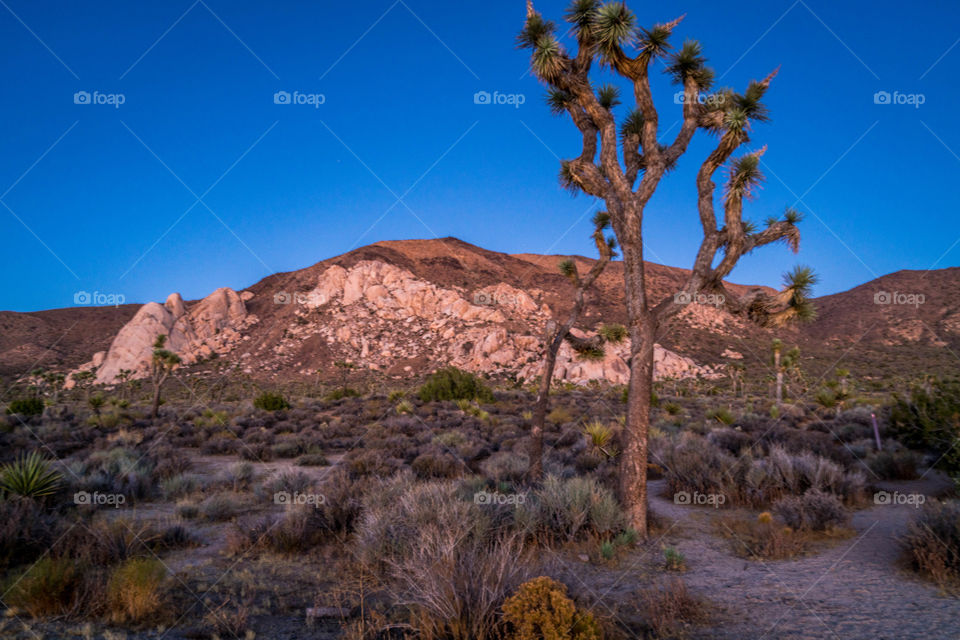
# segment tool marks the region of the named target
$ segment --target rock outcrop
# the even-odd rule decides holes
[[[117,334],[101,363],[92,363],[97,372],[96,383],[112,384],[121,370],[130,370],[133,378],[148,375],[154,343],[159,335],[167,335],[166,348],[178,354],[186,365],[214,355],[227,353],[233,349],[239,341],[244,330],[256,321],[255,317],[248,314],[243,296],[228,288],[220,288],[188,309],[179,293],[172,293],[163,305],[153,302],[145,304]],[[89,363],[80,369],[91,368]]]
[[[327,349],[363,367],[395,374],[408,373],[414,369],[427,370],[450,364],[466,370],[532,379],[539,374],[542,351],[542,335],[551,316],[550,308],[528,292],[503,283],[472,291],[457,287],[442,287],[427,281],[402,268],[380,261],[361,261],[348,268],[333,264],[320,274],[313,289],[293,296],[277,291],[273,298],[280,303],[294,305],[294,321],[286,328],[278,344],[267,346],[243,356],[269,370],[295,369],[305,375],[313,372],[303,366],[303,345],[321,339]],[[559,352],[555,378],[580,383],[599,379],[621,384],[629,379],[627,360],[630,345],[619,345],[609,350],[602,361],[579,360],[567,344]],[[715,372],[656,345],[656,375],[673,377],[710,376]]]

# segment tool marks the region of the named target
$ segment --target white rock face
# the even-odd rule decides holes
[[[514,374],[526,380],[540,375],[543,330],[551,318],[549,307],[528,293],[503,283],[468,292],[457,288],[444,288],[419,278],[407,270],[379,261],[362,261],[348,269],[333,265],[321,274],[316,287],[301,297],[300,321],[288,331],[290,337],[275,348],[275,355],[292,354],[305,339],[320,334],[331,347],[353,351],[349,358],[361,366],[387,371],[412,359],[437,367],[450,364],[469,371]],[[603,361],[580,360],[566,343],[559,352],[554,378],[579,383],[600,379],[623,385],[629,379],[628,344],[609,347]],[[683,377],[714,374],[708,368],[655,345],[655,376]],[[312,311],[329,313],[325,322],[312,322]],[[526,332],[508,331],[508,326],[527,326]]]
[[[184,363],[188,364],[216,353],[224,353],[230,350],[240,338],[240,331],[254,321],[254,317],[248,315],[243,298],[231,289],[221,287],[188,310],[179,292],[171,294],[163,305],[151,302],[144,305],[118,333],[101,363],[93,364],[97,369],[96,383],[113,383],[121,369],[132,370],[132,377],[142,377],[148,375],[154,342],[160,334],[167,335],[166,348],[180,355]]]

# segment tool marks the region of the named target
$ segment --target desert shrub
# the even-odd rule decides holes
[[[938,466],[952,475],[960,474],[960,452],[956,446],[960,433],[960,381],[935,380],[928,388],[917,386],[911,392],[908,399],[895,394],[889,417],[889,431],[896,439],[910,448],[928,450],[935,454]]]
[[[546,477],[541,487],[534,491],[517,509],[517,519],[534,535],[548,542],[557,541],[571,541],[588,534],[609,537],[619,532],[623,528],[624,518],[618,503],[610,491],[591,478],[577,477],[564,480],[551,475]]]
[[[667,570],[674,571],[682,571],[686,569],[686,559],[685,555],[673,547],[666,547],[663,549],[664,555],[664,566]]]
[[[809,539],[796,530],[776,520],[770,512],[763,512],[754,520],[728,520],[719,522],[718,530],[720,534],[730,539],[734,553],[742,557],[763,560],[773,560],[791,558],[802,554],[807,548]]]
[[[835,496],[816,489],[810,489],[801,496],[787,496],[774,503],[773,511],[782,518],[787,525],[796,530],[822,531],[843,526],[849,520],[849,515],[840,500]]]
[[[54,615],[63,615],[71,612],[76,606],[79,598],[82,581],[82,572],[73,560],[65,558],[54,558],[47,555],[16,577],[7,588],[4,599],[8,604],[24,611],[33,618]]]
[[[752,438],[744,432],[728,428],[712,430],[707,436],[708,442],[733,455],[737,456],[752,445]]]
[[[347,453],[346,461],[352,477],[376,476],[381,477],[388,477],[392,475],[403,466],[403,461],[387,452],[376,449],[355,449]]]
[[[127,561],[115,569],[109,579],[107,590],[107,601],[111,619],[115,622],[139,622],[156,613],[162,607],[161,588],[166,577],[166,571],[162,562],[154,558],[136,558]]]
[[[735,422],[735,418],[730,410],[721,407],[713,409],[707,412],[706,417],[708,420],[715,421],[727,426],[731,425]]]
[[[309,467],[318,466],[328,466],[330,462],[323,453],[308,453],[299,457],[295,463],[299,466],[305,466]]]
[[[917,467],[919,463],[919,456],[915,453],[908,450],[891,451],[887,450],[881,450],[870,455],[866,462],[870,469],[880,478],[886,480],[911,480],[917,478]]]
[[[279,393],[263,392],[252,401],[255,408],[267,411],[278,411],[287,409],[291,406],[287,400]]]
[[[480,468],[484,475],[496,482],[516,482],[522,479],[526,473],[529,466],[529,460],[526,454],[509,451],[498,451],[482,462]]]
[[[76,481],[78,488],[90,492],[122,494],[129,500],[147,498],[157,487],[153,476],[153,459],[127,447],[115,447],[105,451],[96,451],[89,456],[78,470],[80,479]]]
[[[204,519],[210,521],[224,521],[232,519],[242,511],[243,506],[238,496],[226,493],[218,493],[208,497],[201,502],[198,507],[200,516]]]
[[[59,519],[33,500],[0,500],[0,570],[15,563],[32,562],[53,544]]]
[[[420,400],[424,402],[465,399],[486,402],[493,402],[494,398],[492,392],[479,378],[472,374],[452,367],[447,367],[432,374],[420,389],[418,393]]]
[[[71,527],[58,542],[55,549],[57,554],[93,565],[111,565],[139,556],[149,555],[148,542],[153,539],[154,533],[150,527],[130,523],[120,519],[108,521],[99,519],[88,526]]]
[[[54,494],[60,486],[62,478],[61,474],[52,468],[50,462],[35,451],[27,455],[23,455],[17,460],[0,467],[0,490],[8,494],[28,498],[43,498]]]
[[[200,486],[199,478],[194,475],[187,475],[181,474],[166,479],[161,482],[160,487],[162,496],[166,499],[175,499],[189,494],[197,490]]]
[[[599,640],[603,634],[591,613],[577,610],[575,603],[567,595],[566,586],[548,577],[542,576],[521,584],[516,593],[508,598],[503,604],[504,620],[507,627],[506,637],[510,640]]]
[[[933,502],[925,505],[909,527],[902,541],[906,557],[912,569],[942,585],[957,582],[960,578],[960,502]]]
[[[7,410],[7,414],[14,414],[26,416],[42,415],[44,408],[44,402],[39,398],[24,398],[11,401],[8,406]]]
[[[450,453],[445,451],[432,450],[422,453],[411,462],[411,468],[416,475],[421,478],[451,478],[459,476],[464,466],[461,460]]]
[[[643,616],[654,637],[659,638],[674,637],[685,627],[703,620],[706,616],[705,603],[690,593],[684,581],[679,578],[669,578],[661,586],[647,588],[639,593],[640,607]]]
[[[546,419],[547,421],[557,425],[565,424],[573,421],[574,417],[570,410],[562,406],[558,406],[553,409],[547,414]]]

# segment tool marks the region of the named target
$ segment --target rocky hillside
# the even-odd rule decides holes
[[[13,330],[2,335],[0,363],[9,372],[22,366],[25,353],[60,353],[54,365],[96,369],[98,382],[111,383],[122,368],[145,375],[153,341],[160,332],[169,336],[168,345],[191,367],[214,358],[260,379],[335,378],[334,360],[349,360],[361,370],[394,376],[419,375],[447,363],[478,372],[531,378],[537,374],[544,328],[553,316],[569,311],[570,284],[556,269],[563,256],[497,254],[453,238],[376,243],[294,272],[275,274],[240,292],[220,288],[201,301],[185,302],[175,293],[165,303],[104,309],[87,308],[0,316]],[[775,336],[799,345],[813,368],[825,371],[845,357],[864,376],[908,373],[911,366],[947,370],[951,365],[946,356],[960,339],[960,268],[929,272],[898,272],[840,294],[818,298],[819,320],[802,328],[778,330]],[[773,333],[710,305],[692,304],[668,327],[656,355],[659,376],[722,375],[723,364],[735,358],[751,364],[762,375]],[[586,336],[602,322],[624,322],[622,265],[614,262],[601,277],[576,330]],[[618,383],[626,381],[626,345],[615,347],[600,361],[581,361],[564,345],[556,376],[575,382],[601,378]],[[681,269],[650,263],[647,276],[655,299],[672,294],[687,273]],[[73,313],[83,324],[86,341],[76,334],[57,352],[54,319],[66,323]],[[742,296],[759,287],[727,284],[730,294]],[[591,259],[574,257],[581,269],[589,269]],[[25,329],[31,323],[44,326],[44,331]]]

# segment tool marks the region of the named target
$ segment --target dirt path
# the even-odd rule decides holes
[[[682,577],[694,591],[709,599],[721,610],[710,626],[693,633],[696,638],[768,638],[773,639],[826,638],[855,639],[960,638],[960,600],[940,594],[936,588],[901,571],[896,563],[899,552],[897,540],[915,513],[915,507],[904,505],[879,505],[856,512],[851,522],[858,535],[814,555],[793,560],[760,562],[738,558],[731,552],[730,541],[717,536],[710,522],[720,513],[712,509],[680,506],[662,497],[663,480],[650,483],[651,507],[670,527],[659,543],[675,547],[686,556],[689,569]],[[936,477],[925,482],[901,483],[883,488],[903,492],[937,493],[941,482]]]

